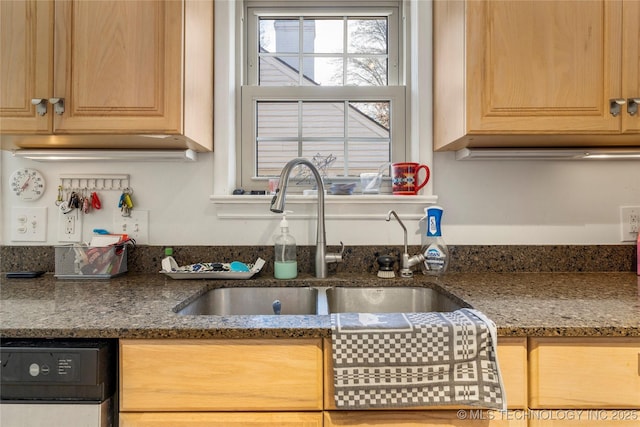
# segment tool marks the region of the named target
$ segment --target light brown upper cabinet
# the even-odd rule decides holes
[[[192,0],[178,1],[23,1],[0,1],[1,38],[0,65],[0,129],[2,133],[2,147],[147,148],[191,148],[198,151],[210,151],[213,147],[213,2]]]
[[[434,149],[451,150],[467,147],[524,147],[640,145],[640,111],[636,112],[640,98],[640,2],[612,0],[566,1],[434,1]]]

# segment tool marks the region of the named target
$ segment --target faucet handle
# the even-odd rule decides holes
[[[328,263],[339,263],[343,261],[344,249],[345,247],[342,241],[340,241],[341,249],[339,253],[327,253],[325,256],[325,261]]]

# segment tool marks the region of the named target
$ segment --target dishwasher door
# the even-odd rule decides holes
[[[65,427],[113,427],[117,426],[116,407],[116,388],[117,344],[116,340],[90,340],[2,339],[0,343],[0,423],[1,427],[34,427],[38,426]]]
[[[101,403],[90,403],[86,404],[76,403],[34,403],[30,402],[20,403],[10,403],[4,402],[0,403],[0,427],[40,427],[44,426],[57,427],[115,427],[113,399],[111,398]]]

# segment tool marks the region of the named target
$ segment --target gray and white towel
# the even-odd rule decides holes
[[[399,313],[340,313],[331,315],[335,397],[336,407],[346,409],[386,408],[420,406],[460,405],[502,410],[506,410],[506,399],[498,364],[496,351],[497,339],[495,324],[479,311],[465,308],[453,312]]]

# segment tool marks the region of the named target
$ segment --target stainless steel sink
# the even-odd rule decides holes
[[[350,287],[338,287],[326,289],[328,307],[329,313],[355,312],[360,313],[420,312],[429,312],[434,311],[445,312],[454,311],[463,307],[447,295],[435,289],[416,287],[368,287],[364,288]]]
[[[182,309],[177,312],[182,315],[272,315],[276,314],[293,315],[316,314],[317,298],[318,293],[317,289],[309,287],[236,287],[234,288],[225,288],[213,289],[204,294]]]
[[[347,312],[369,313],[453,311],[467,305],[456,301],[446,294],[436,289],[417,287],[236,287],[212,289],[176,312],[181,315],[324,315]]]

